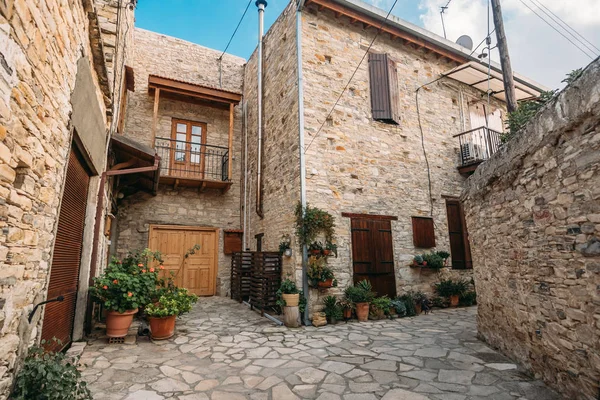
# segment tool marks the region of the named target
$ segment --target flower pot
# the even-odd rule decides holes
[[[295,294],[282,294],[282,298],[285,302],[287,307],[295,307],[299,305],[299,294],[297,293]]]
[[[450,303],[451,307],[457,307],[459,304],[459,295],[451,295],[450,298]]]
[[[416,315],[417,315],[421,314],[422,310],[422,305],[419,303],[415,303],[415,305]]]
[[[333,279],[329,279],[325,281],[319,281],[318,283],[318,287],[323,288],[331,288],[333,284]]]
[[[328,256],[331,254],[331,250],[323,250],[323,255]]]
[[[108,311],[106,317],[106,334],[109,338],[113,338],[124,337],[126,336],[131,325],[134,315],[138,310],[137,308],[133,310],[128,310],[123,313],[120,313],[116,311]]]
[[[366,303],[356,303],[356,311],[357,319],[361,322],[367,321],[368,320],[369,312],[369,303],[364,302]]]
[[[352,309],[350,308],[345,308],[343,311],[343,318],[346,320],[348,320],[352,318]]]
[[[293,249],[289,248],[285,250],[283,254],[287,257],[291,257],[292,255],[292,250]]]
[[[310,252],[311,254],[316,256],[321,254],[321,250],[310,250]]]
[[[152,339],[159,340],[168,339],[174,335],[176,320],[176,315],[164,317],[147,317],[150,325],[151,335]]]

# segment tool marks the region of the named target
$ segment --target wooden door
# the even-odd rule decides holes
[[[452,260],[452,267],[456,269],[468,269],[472,268],[472,264],[470,248],[467,230],[462,205],[459,200],[453,199],[447,199],[446,202],[448,225],[450,244],[450,249]]]
[[[151,226],[149,249],[162,252],[165,268],[160,276],[167,278],[172,270],[176,276],[175,281],[176,285],[186,288],[192,293],[202,296],[211,296],[215,294],[216,290],[217,257],[218,243],[218,233],[216,229],[207,228],[168,226]],[[191,254],[190,250],[197,244],[201,248]]]
[[[365,279],[369,280],[378,296],[388,295],[391,299],[396,296],[396,286],[394,261],[391,223],[390,219],[381,219],[351,218],[352,245],[352,250],[354,281],[356,283]]]
[[[207,126],[203,123],[174,119],[172,120],[172,132],[171,137],[173,141],[171,146],[170,165],[171,174],[180,177],[186,177],[198,179],[203,179],[204,175],[206,150],[206,132]]]
[[[89,181],[89,174],[76,150],[72,149],[69,157],[64,189],[59,216],[57,231],[52,259],[47,299],[53,299],[59,296],[64,296],[63,302],[52,302],[45,306],[42,330],[42,339],[46,340],[45,349],[57,351],[67,346],[71,341],[75,313],[79,279]],[[54,342],[53,338],[60,340],[61,344]]]

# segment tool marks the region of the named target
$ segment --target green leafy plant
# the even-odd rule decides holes
[[[282,294],[297,294],[301,292],[297,287],[295,282],[288,278],[283,280],[276,294],[277,297],[276,304],[281,307],[285,307],[287,302],[282,298]]]
[[[467,291],[461,295],[459,299],[460,304],[464,306],[471,306],[477,304],[477,296],[475,291]]]
[[[307,300],[302,291],[300,291],[299,295],[299,311],[300,313],[304,313],[306,309],[307,304]]]
[[[450,257],[451,254],[448,252],[444,250],[435,251],[437,252],[435,253],[445,261],[446,260]]]
[[[146,316],[155,317],[163,317],[175,315],[181,315],[191,311],[193,304],[197,302],[198,296],[190,293],[186,288],[178,288],[163,295],[156,304],[152,303],[148,304],[145,309]]]
[[[416,305],[415,300],[413,296],[413,292],[408,292],[398,297],[397,300],[398,300],[404,303],[406,311],[405,315],[411,317],[411,316],[415,316],[417,314],[416,309]]]
[[[406,316],[407,311],[405,303],[401,300],[397,299],[390,301],[390,305],[395,311],[398,316],[398,317],[402,317]]]
[[[385,295],[381,297],[377,297],[372,300],[370,304],[371,310],[372,313],[376,314],[381,311],[382,312],[386,315],[389,315],[392,301],[393,300],[389,299],[387,295]]]
[[[338,301],[338,302],[342,310],[346,310],[349,309],[351,310],[355,308],[354,303],[347,298],[343,298]]]
[[[63,353],[46,352],[43,348],[35,346],[30,349],[23,366],[17,375],[12,398],[16,400],[92,400],[92,395],[87,386],[86,382],[81,379],[81,374],[77,368],[78,358],[74,359],[69,358]]]
[[[413,259],[414,263],[418,265],[423,265],[424,261],[423,256],[421,255],[415,255]]]
[[[375,297],[376,293],[372,291],[372,286],[368,280],[364,280],[359,282],[353,286],[350,286],[345,289],[345,294],[346,298],[354,304],[359,303],[370,303],[373,299]]]
[[[295,215],[296,219],[295,224],[296,235],[298,236],[300,246],[308,245],[316,240],[316,239],[319,234],[323,234],[326,241],[332,241],[335,235],[335,219],[332,215],[325,211],[307,204],[304,208],[299,201],[295,210]]]
[[[507,128],[507,132],[501,135],[501,140],[503,144],[511,138],[519,133],[524,127],[537,113],[541,108],[555,97],[557,90],[552,90],[550,91],[542,92],[538,99],[524,101],[520,102],[517,110],[508,114],[506,122]]]
[[[327,319],[331,322],[334,320],[341,320],[343,317],[343,311],[341,306],[338,301],[337,297],[333,296],[327,296],[323,299],[324,307],[323,311],[326,315]]]
[[[450,306],[449,299],[444,297],[437,296],[433,296],[431,299],[432,305],[434,307],[442,308],[446,308]]]
[[[579,78],[583,73],[583,69],[582,68],[578,68],[578,69],[573,70],[569,73],[567,75],[561,82],[566,84],[569,85]]]
[[[422,257],[428,268],[439,269],[443,268],[444,266],[444,258],[442,258],[439,254],[435,253],[426,253],[422,255]]]
[[[332,270],[327,266],[325,258],[317,257],[309,257],[308,264],[307,275],[309,282],[313,287],[317,286],[319,282],[325,282],[330,279],[335,279],[334,274]]]
[[[448,297],[456,295],[461,296],[467,291],[468,287],[468,283],[463,280],[459,280],[445,279],[447,280],[442,280],[434,285],[436,293],[440,296],[444,297]]]
[[[312,252],[320,254],[323,252],[323,244],[320,242],[317,241],[313,242],[309,245],[308,249],[312,254]]]
[[[335,256],[337,259],[338,252],[337,254],[338,248],[337,244],[333,243],[330,241],[326,241],[325,250],[329,252]]]

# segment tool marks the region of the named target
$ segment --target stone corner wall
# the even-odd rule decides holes
[[[492,159],[481,165],[468,181],[463,194],[467,223],[470,235],[478,296],[478,327],[480,336],[567,396],[576,399],[596,399],[599,394],[600,368],[600,59],[588,66],[581,77],[565,89],[530,122],[519,136],[505,145]]]

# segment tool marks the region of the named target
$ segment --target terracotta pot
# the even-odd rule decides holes
[[[450,303],[451,307],[457,307],[459,304],[459,295],[451,295],[450,298]]]
[[[343,318],[347,320],[351,319],[352,317],[352,310],[351,308],[347,308],[343,310]]]
[[[361,322],[367,321],[368,320],[369,312],[369,303],[364,302],[366,303],[355,303],[357,319]]]
[[[116,311],[108,311],[106,315],[106,335],[111,338],[125,337],[127,334],[132,322],[134,315],[138,312],[137,308],[133,310],[128,310],[123,313],[120,313]]]
[[[321,250],[312,250],[310,251],[312,255],[319,255],[321,254]]]
[[[174,335],[176,320],[176,315],[164,317],[147,317],[150,325],[151,335],[152,339],[159,340],[168,339]]]
[[[318,287],[323,288],[331,288],[333,284],[333,279],[329,279],[325,281],[319,281],[318,283]]]
[[[299,305],[299,295],[298,293],[296,294],[282,294],[282,298],[285,302],[287,307],[295,307]]]
[[[419,303],[415,303],[415,307],[416,313],[417,315],[421,314],[422,310],[422,305]]]
[[[323,255],[328,256],[331,254],[331,250],[323,250]]]

